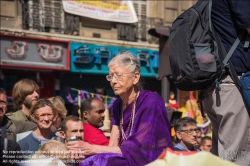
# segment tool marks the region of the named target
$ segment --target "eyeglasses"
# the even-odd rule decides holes
[[[44,113],[46,114],[35,114],[36,116],[37,117],[41,120],[45,119],[46,115],[48,118],[49,120],[50,118],[50,120],[54,118],[54,114]]]
[[[7,102],[6,101],[0,100],[0,105],[5,106],[7,105]]]
[[[129,74],[132,72],[128,73],[116,74],[115,73],[111,75],[107,75],[106,78],[109,82],[110,81],[114,78],[118,81],[122,80],[124,74]]]
[[[183,130],[179,130],[179,131],[184,132],[190,135],[195,131],[195,133],[200,133],[202,131],[198,128],[194,128],[196,129]]]

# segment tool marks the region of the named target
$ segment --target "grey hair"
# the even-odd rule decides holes
[[[175,122],[174,128],[175,132],[181,131],[183,128],[184,127],[190,124],[192,124],[196,125],[197,123],[195,119],[188,117],[184,117],[179,119]],[[178,142],[180,142],[179,138],[176,136],[177,143]]]
[[[138,59],[134,54],[129,51],[122,51],[120,52],[116,55],[116,56],[112,58],[108,65],[108,69],[109,68],[112,66],[123,66],[127,68],[128,68],[128,70],[132,73],[139,72],[140,74],[140,64]],[[137,88],[140,89],[142,89],[142,84],[140,79],[137,84]]]
[[[187,117],[183,117],[183,118],[178,119],[175,124],[174,127],[175,132],[182,130],[183,128],[184,127],[190,124],[195,124],[196,125],[197,124],[196,120],[192,119],[194,118]]]

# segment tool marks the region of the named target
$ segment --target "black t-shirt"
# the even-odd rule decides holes
[[[212,19],[215,30],[217,31],[220,36],[226,50],[228,52],[237,37],[241,31],[243,29],[250,28],[250,0],[213,0],[212,15]],[[248,71],[250,71],[250,48],[246,50],[246,48],[244,51],[244,45],[245,41],[241,41],[240,43],[233,54],[231,58],[231,61],[233,64],[237,73],[244,73]]]
[[[10,162],[10,160],[19,160],[19,161],[23,159],[20,155],[21,154],[20,153],[13,154],[13,151],[21,151],[21,149],[18,143],[14,141],[8,139],[7,144],[8,142],[7,147],[7,151],[4,151],[4,138],[3,140],[1,136],[0,137],[0,160],[1,166],[15,166],[19,164]],[[16,154],[20,154],[18,155]]]

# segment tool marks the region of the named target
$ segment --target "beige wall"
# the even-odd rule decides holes
[[[168,0],[166,1],[161,0],[157,1],[150,1],[150,5],[149,3],[150,8],[150,12],[149,17],[164,19],[164,25],[167,26],[171,26],[173,21],[175,20],[178,15],[179,15],[184,11],[189,8],[197,2],[195,1],[189,0],[185,1],[181,0],[174,0],[170,1]]]
[[[189,8],[194,4],[197,2],[195,1],[186,1],[180,0],[177,0],[173,1],[167,1],[159,2],[161,6],[164,6],[163,12],[161,12],[165,14],[162,16],[164,20],[164,25],[169,26],[171,26],[173,22],[176,18],[179,15],[184,11]]]
[[[21,29],[22,27],[22,8],[21,4],[19,0],[1,0],[0,13],[1,18],[0,19],[1,23],[1,27],[5,27],[12,28]]]

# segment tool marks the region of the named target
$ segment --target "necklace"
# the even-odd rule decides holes
[[[119,129],[120,127],[120,133],[118,138],[118,142],[119,142],[122,135],[122,140],[123,138],[121,145],[123,145],[125,141],[126,141],[129,136],[131,136],[134,122],[134,116],[135,114],[136,102],[139,91],[138,93],[137,91],[135,99],[133,102],[133,105],[130,118],[128,126],[126,132],[124,132],[123,125],[123,111],[125,110],[126,106],[124,102],[123,101],[121,112],[120,125]]]

